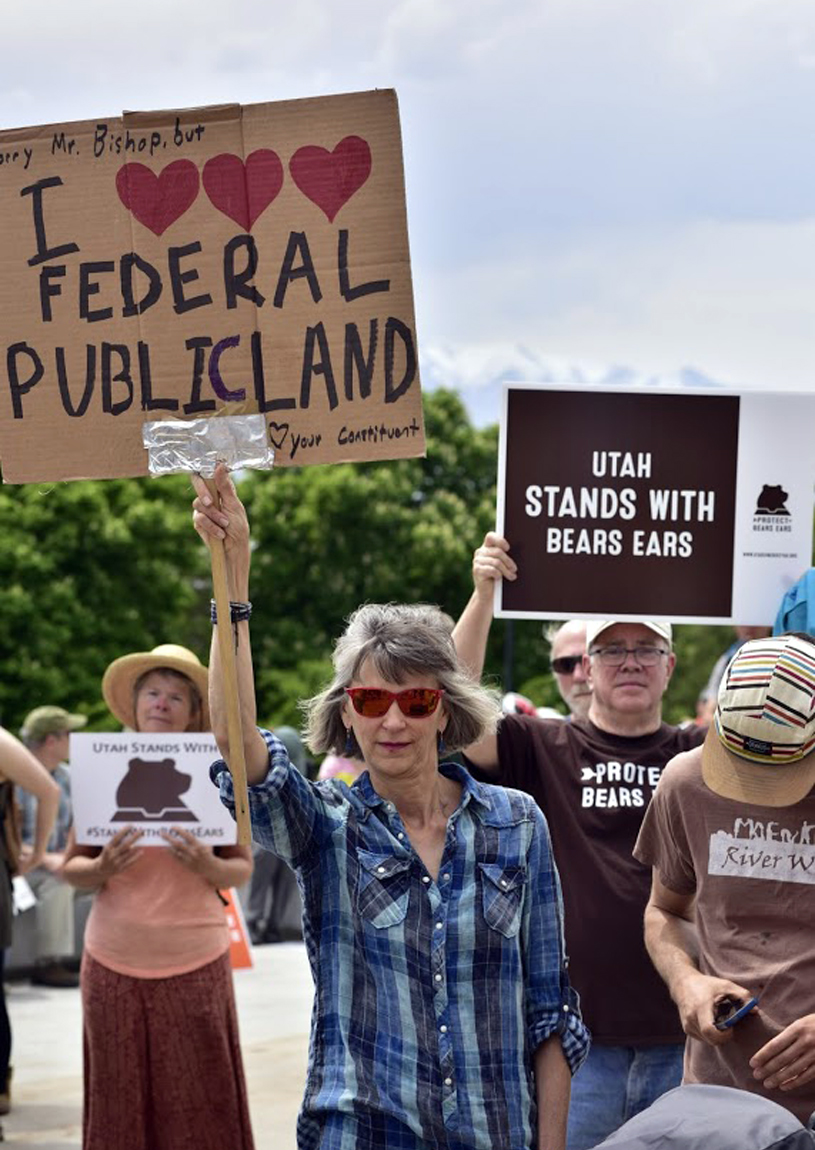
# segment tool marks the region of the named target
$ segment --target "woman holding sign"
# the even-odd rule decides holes
[[[164,836],[168,847],[141,847],[139,829],[125,827],[102,848],[69,845],[64,877],[78,888],[97,891],[86,931],[81,977],[84,1023],[84,1079],[83,1149],[91,1150],[254,1150],[239,1045],[229,954],[228,929],[219,890],[243,884],[251,875],[250,849],[237,846],[210,848],[179,827]],[[108,708],[128,729],[159,734],[209,730],[206,669],[188,649],[169,644],[114,660],[104,675],[102,689]]]
[[[250,546],[247,516],[224,467],[216,471],[221,511],[197,478],[194,524],[204,540],[223,539],[232,596],[232,619],[218,624],[235,627],[241,714],[254,839],[295,867],[304,895],[304,933],[316,986],[308,1076],[297,1132],[300,1150],[496,1150],[563,1150],[571,1075],[587,1054],[588,1040],[566,972],[559,885],[544,817],[531,799],[517,792],[477,783],[457,764],[439,764],[439,752],[466,746],[497,721],[497,704],[459,666],[451,638],[452,622],[435,607],[365,606],[356,611],[334,652],[334,680],[308,706],[309,747],[363,758],[367,769],[351,787],[341,782],[310,783],[295,770],[281,741],[255,726],[255,699],[248,626]],[[213,643],[211,682],[212,726],[222,752],[228,754],[224,692],[218,649]],[[234,810],[233,782],[223,761],[212,767],[226,805]]]

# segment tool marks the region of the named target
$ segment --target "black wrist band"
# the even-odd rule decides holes
[[[252,613],[252,604],[249,602],[242,602],[230,601],[230,620],[232,624],[244,621],[249,621]],[[212,624],[217,624],[217,614],[216,601],[211,598],[211,620]]]

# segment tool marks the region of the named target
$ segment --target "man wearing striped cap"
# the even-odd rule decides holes
[[[805,634],[791,634],[746,642],[730,663],[720,688],[715,719],[703,746],[676,757],[667,767],[644,820],[634,855],[653,867],[653,887],[645,918],[646,944],[679,1009],[687,1039],[684,1081],[736,1086],[768,1097],[794,1112],[805,1124],[815,1109],[815,679],[815,640]],[[756,997],[758,1005],[732,1026],[723,1026],[728,1014]]]

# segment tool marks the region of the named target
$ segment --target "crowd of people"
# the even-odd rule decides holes
[[[589,1150],[660,1110],[680,1083],[733,1089],[780,1105],[805,1124],[815,1110],[815,974],[809,911],[815,868],[815,642],[809,633],[741,635],[720,668],[709,725],[665,723],[662,702],[676,664],[671,625],[660,620],[571,620],[548,631],[550,663],[567,715],[502,714],[496,693],[481,683],[497,581],[518,575],[508,542],[491,531],[474,554],[472,596],[456,624],[436,607],[367,604],[354,612],[334,650],[332,680],[304,706],[304,738],[311,756],[327,756],[318,779],[296,731],[258,729],[250,633],[250,530],[245,510],[224,467],[217,469],[218,499],[196,478],[193,520],[201,539],[223,543],[232,599],[230,620],[215,620],[209,671],[185,648],[169,645],[114,660],[101,683],[106,704],[125,728],[143,732],[213,731],[222,757],[210,770],[223,802],[235,814],[225,686],[217,628],[233,629],[254,848],[210,848],[177,827],[159,848],[145,847],[137,826],[123,828],[102,849],[77,845],[70,830],[66,740],[85,720],[51,705],[30,713],[22,730],[24,746],[3,731],[3,778],[25,789],[24,849],[17,857],[4,841],[6,874],[26,872],[39,901],[34,978],[53,987],[74,985],[72,889],[95,892],[82,958],[85,1150],[165,1150],[253,1146],[219,889],[249,883],[249,922],[258,941],[275,941],[284,929],[303,934],[315,988],[305,1092],[296,1130],[300,1150]],[[0,1064],[5,1057],[5,1110],[10,1103],[8,1019],[0,999]]]
[[[571,722],[508,714],[496,732],[466,750],[467,760],[480,776],[532,794],[548,819],[563,884],[566,931],[571,975],[580,994],[583,1015],[592,1034],[592,1048],[582,1072],[574,1079],[569,1121],[569,1150],[590,1148],[681,1079],[684,1038],[676,1010],[644,947],[642,919],[650,887],[650,874],[632,855],[644,811],[669,760],[702,740],[700,727],[673,728],[662,721],[662,700],[675,665],[670,625],[651,621],[632,623],[597,621],[586,624],[567,624],[562,630],[573,655],[559,655],[558,635],[554,636],[553,659],[561,659],[558,682],[565,701],[575,706]],[[490,533],[473,560],[474,592],[453,633],[459,655],[474,676],[480,676],[492,614],[494,580],[514,577],[516,568],[503,539]],[[579,664],[576,660],[576,641],[583,645]]]

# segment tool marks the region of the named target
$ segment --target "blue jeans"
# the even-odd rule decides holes
[[[567,1150],[591,1150],[629,1119],[646,1108],[661,1095],[679,1084],[682,1078],[684,1043],[642,1047],[592,1046],[587,1059],[573,1079],[568,1127]]]

